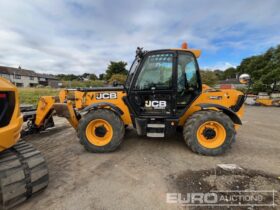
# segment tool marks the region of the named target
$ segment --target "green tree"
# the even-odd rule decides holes
[[[85,73],[81,75],[81,77],[86,78],[87,78],[91,75],[89,73]]]
[[[217,69],[215,70],[214,71],[215,75],[217,76],[218,80],[225,80],[224,71]]]
[[[252,88],[254,92],[263,91],[267,92],[280,91],[279,82],[280,84],[280,45],[275,48],[271,48],[269,49],[263,54],[257,56],[253,56],[245,59],[241,62],[240,66],[237,67],[237,71],[240,73],[246,73],[250,74],[254,83]]]
[[[79,79],[80,76],[79,76],[72,74],[59,74],[56,76],[59,80],[70,81],[71,81]]]
[[[104,80],[105,79],[105,75],[106,74],[102,73],[100,74],[99,75],[99,80]]]
[[[92,80],[98,80],[98,77],[94,74],[93,73],[89,75],[89,79]]]
[[[115,81],[117,81],[121,84],[124,84],[126,80],[127,76],[128,75],[120,74],[113,74],[109,80],[110,85],[111,84]]]
[[[223,77],[225,79],[232,79],[236,78],[237,73],[238,74],[236,69],[232,67],[231,67],[227,69],[222,73],[224,74]]]
[[[217,84],[218,80],[218,78],[215,72],[208,70],[201,70],[200,73],[202,81],[202,83],[210,86],[215,86],[213,85]]]
[[[126,75],[128,74],[128,70],[127,72],[126,67],[127,63],[122,61],[116,62],[110,61],[110,63],[107,68],[106,73],[106,79],[109,80],[113,74],[119,74]]]
[[[92,80],[97,80],[98,79],[96,75],[93,73],[85,73],[80,76],[82,78],[86,78]]]

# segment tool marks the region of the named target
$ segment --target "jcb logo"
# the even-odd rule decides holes
[[[166,106],[166,101],[145,101],[145,107],[152,107],[156,109],[164,109]]]
[[[96,94],[96,98],[97,100],[108,99],[117,99],[117,93],[115,92],[106,92],[104,93],[98,93]]]

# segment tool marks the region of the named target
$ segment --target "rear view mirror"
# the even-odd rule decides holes
[[[119,85],[119,82],[116,80],[114,80],[112,84],[113,87],[115,87]]]
[[[112,84],[113,87],[122,86],[124,86],[124,84],[116,80],[114,80]]]
[[[250,75],[245,73],[243,74],[241,74],[239,78],[239,82],[242,84],[246,84],[250,83],[251,79]]]

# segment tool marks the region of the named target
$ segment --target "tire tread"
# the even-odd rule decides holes
[[[115,151],[120,145],[122,142],[124,135],[125,131],[125,127],[120,117],[112,111],[108,109],[96,109],[98,110],[93,110],[86,114],[80,121],[78,127],[78,131],[77,133],[81,143],[85,148],[87,151],[97,153],[103,153]],[[107,145],[101,146],[96,146],[90,143],[87,139],[85,133],[86,128],[89,122],[93,120],[94,119],[104,119],[110,123],[113,129],[114,134],[113,135],[113,139]]]
[[[39,191],[43,190],[47,187],[49,178],[47,165],[44,158],[39,151],[34,148],[31,144],[21,141],[10,149],[6,150],[4,156],[4,160],[1,152],[0,157],[1,160],[0,165],[1,170],[0,173],[0,209],[9,209],[21,203]],[[16,160],[19,164],[12,163]],[[38,164],[33,164],[35,159]],[[36,180],[31,178],[36,175]],[[31,190],[31,195],[26,192]],[[12,158],[6,158],[8,157],[14,157]],[[29,177],[26,175],[29,174]],[[37,160],[40,159],[40,161]]]
[[[196,112],[189,117],[184,125],[183,130],[183,135],[185,142],[190,149],[194,152],[203,155],[215,156],[218,155],[225,153],[231,146],[235,139],[235,134],[236,134],[232,120],[225,114],[221,112],[217,111],[209,110],[202,110],[204,111],[200,111]],[[198,142],[196,138],[196,124],[204,120],[204,121],[208,120],[212,120],[214,119],[218,119],[222,122],[224,126],[227,131],[227,138],[224,144],[217,148],[213,149],[208,149],[201,146]]]

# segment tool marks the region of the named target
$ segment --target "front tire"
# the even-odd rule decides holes
[[[189,148],[194,152],[204,155],[213,156],[219,155],[225,153],[226,150],[229,149],[235,138],[236,133],[234,127],[232,120],[225,114],[217,111],[208,110],[206,111],[198,111],[188,118],[185,124],[183,129],[183,133],[184,139]]]
[[[121,143],[123,139],[125,131],[124,125],[122,121],[119,116],[117,116],[114,112],[107,109],[98,109],[90,112],[85,115],[80,121],[78,127],[78,136],[82,145],[84,145],[85,149],[90,152],[99,153],[111,152],[117,149]]]

